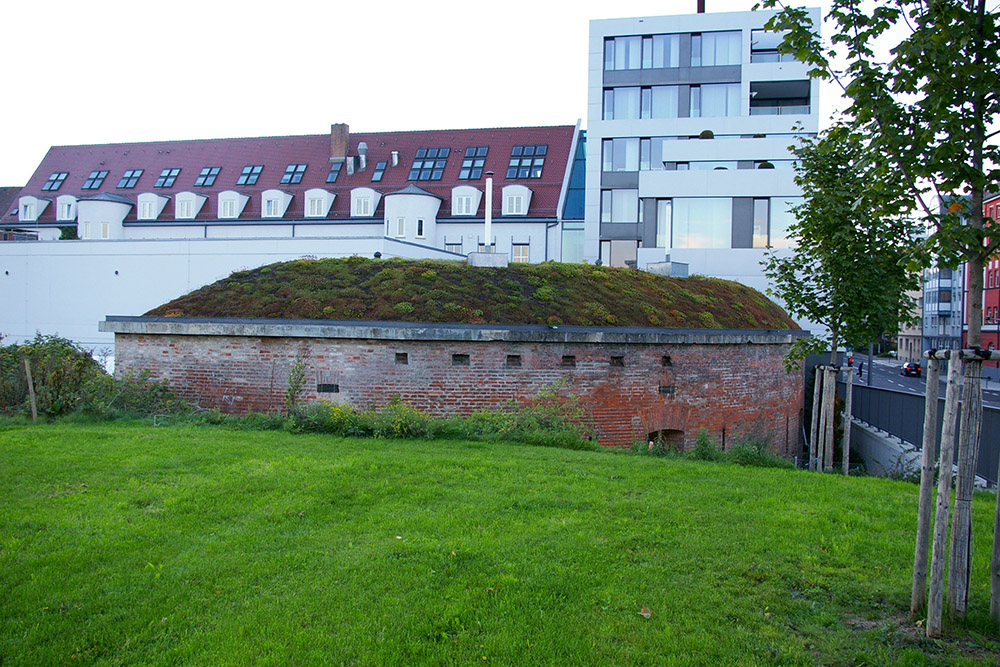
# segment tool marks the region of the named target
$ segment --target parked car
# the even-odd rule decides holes
[[[909,362],[902,365],[901,370],[901,374],[905,376],[910,376],[921,377],[921,366],[917,363],[913,362]]]

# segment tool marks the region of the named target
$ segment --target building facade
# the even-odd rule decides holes
[[[794,184],[794,163],[787,147],[801,137],[812,137],[818,133],[819,85],[807,75],[808,66],[777,52],[782,36],[763,30],[773,12],[760,11],[599,20],[591,21],[589,48],[588,130],[586,171],[585,258],[611,265],[645,267],[668,259],[688,264],[691,273],[733,279],[762,291],[768,287],[760,265],[768,248],[787,249],[786,229],[793,219],[788,208],[801,202],[801,190]],[[810,11],[815,26],[821,22],[818,8]]]

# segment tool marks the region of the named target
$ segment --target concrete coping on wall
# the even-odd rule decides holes
[[[809,332],[801,330],[735,330],[565,326],[394,322],[390,321],[354,321],[157,317],[107,315],[105,321],[98,323],[100,331],[118,334],[157,335],[355,339],[445,341],[497,341],[510,342],[725,345],[756,344],[769,345],[794,343],[797,339],[809,336]]]

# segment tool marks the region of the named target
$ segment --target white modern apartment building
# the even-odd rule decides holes
[[[786,230],[792,219],[788,206],[801,202],[801,192],[794,182],[794,162],[788,148],[800,137],[818,133],[819,85],[808,76],[806,65],[777,52],[780,36],[762,29],[774,12],[759,11],[593,20],[590,31],[584,258],[616,266],[646,266],[667,260],[688,264],[690,273],[735,280],[761,290],[768,286],[760,264],[768,248],[787,249]],[[810,9],[814,25],[820,25],[820,9]]]

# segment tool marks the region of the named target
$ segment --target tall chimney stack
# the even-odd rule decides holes
[[[697,13],[705,13],[705,0],[697,0]]]
[[[349,127],[347,124],[340,123],[331,125],[330,146],[330,162],[344,162],[348,154],[349,146]]]

